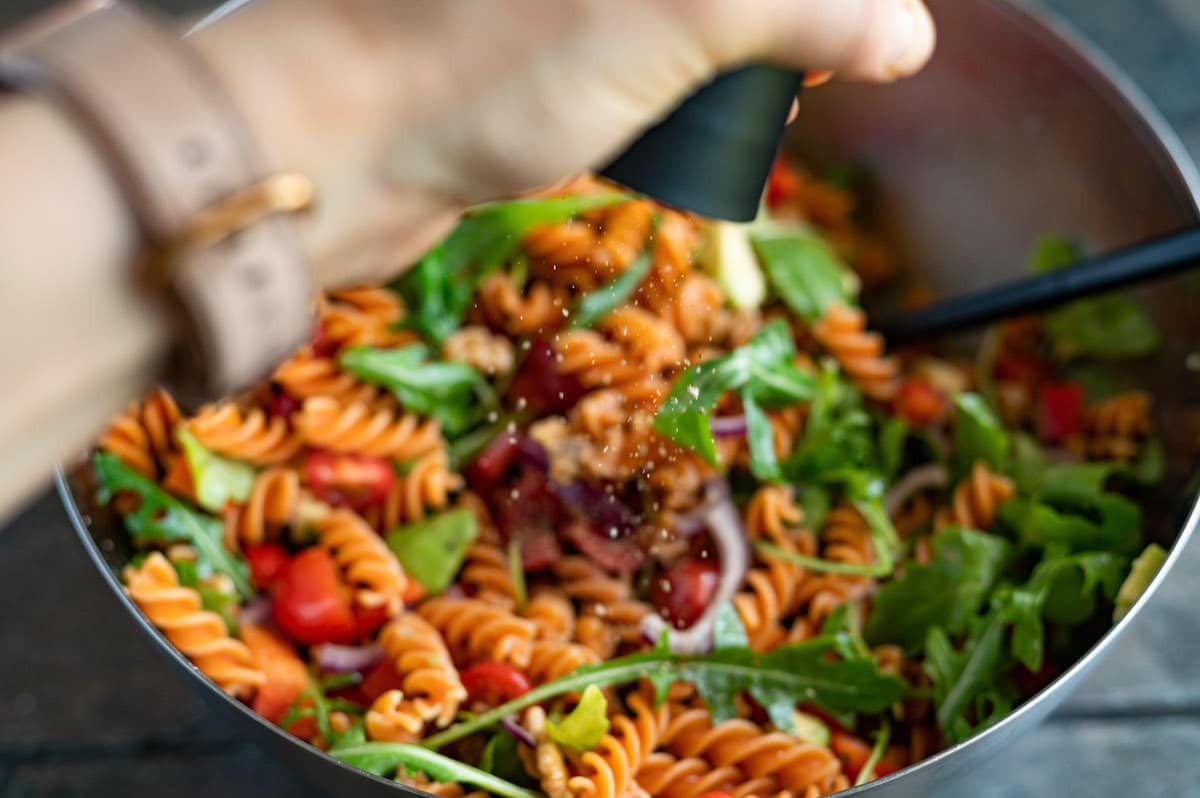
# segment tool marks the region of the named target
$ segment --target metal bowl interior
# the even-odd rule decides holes
[[[947,293],[994,283],[1020,274],[1032,242],[1047,232],[1076,236],[1091,250],[1106,249],[1197,223],[1200,180],[1178,141],[1138,92],[1098,55],[1054,25],[1006,0],[929,0],[940,28],[939,52],[929,69],[917,79],[887,88],[836,86],[807,93],[801,104],[801,116],[786,146],[809,163],[862,163],[873,177],[872,210],[904,262],[937,292]],[[1114,373],[1119,382],[1148,389],[1155,397],[1158,418],[1180,432],[1167,438],[1168,478],[1145,502],[1149,537],[1173,548],[1167,566],[1125,620],[1095,638],[1080,661],[1002,722],[967,741],[903,771],[843,794],[859,796],[962,796],[972,768],[1052,710],[1121,633],[1169,571],[1200,518],[1196,503],[1196,460],[1191,442],[1200,436],[1200,375],[1186,367],[1186,358],[1200,338],[1200,283],[1186,276],[1140,290],[1164,333],[1164,349],[1153,357],[1123,365]],[[292,738],[216,688],[144,619],[120,589],[119,572],[132,553],[117,520],[96,505],[89,472],[81,465],[59,475],[59,493],[86,549],[132,617],[212,704],[312,782],[333,792],[370,796],[423,794],[356,770]]]

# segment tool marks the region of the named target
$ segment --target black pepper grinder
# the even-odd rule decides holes
[[[761,197],[780,143],[791,104],[802,85],[803,73],[763,65],[751,65],[722,75],[708,83],[641,136],[600,174],[668,205],[707,216],[732,221],[751,221],[756,215]]]

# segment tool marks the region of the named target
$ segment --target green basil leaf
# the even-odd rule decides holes
[[[229,502],[244,503],[249,499],[257,473],[256,469],[245,463],[219,456],[207,449],[186,428],[181,427],[176,436],[182,447],[195,490],[197,503],[202,507],[212,512],[221,512]]]
[[[648,247],[628,268],[608,283],[580,298],[571,316],[569,326],[573,328],[590,327],[612,311],[626,302],[649,273],[653,262],[653,253]]]
[[[877,596],[865,630],[867,640],[873,644],[898,643],[910,653],[917,653],[925,643],[930,629],[938,626],[953,636],[962,633],[981,606],[1009,559],[1011,547],[1002,537],[953,527],[944,530],[934,538],[931,562],[926,565],[908,564],[901,576],[883,585]]]
[[[482,205],[470,210],[452,233],[392,285],[405,301],[410,311],[403,323],[438,344],[459,327],[476,289],[483,279],[518,254],[524,235],[535,225],[564,222],[587,210],[627,200],[628,194],[599,194],[549,199],[528,199]]]
[[[239,596],[245,599],[254,595],[247,566],[225,548],[223,541],[223,524],[221,520],[194,510],[161,489],[158,485],[127,466],[114,454],[98,451],[93,458],[93,466],[99,486],[98,500],[106,505],[117,492],[126,491],[136,494],[140,500],[137,509],[122,515],[125,526],[134,542],[142,545],[181,542],[190,544],[197,553],[197,573],[200,578],[213,574],[223,574],[231,580]]]
[[[331,755],[344,762],[379,776],[419,772],[438,782],[454,782],[479,788],[502,798],[541,798],[540,794],[421,746],[412,744],[368,742],[357,746],[332,749]]]
[[[437,419],[448,436],[455,436],[479,422],[486,411],[478,401],[478,389],[485,382],[483,376],[465,363],[430,361],[428,348],[420,343],[396,349],[381,349],[361,346],[346,349],[339,355],[339,365],[364,381],[379,385],[391,391],[407,411]]]
[[[809,322],[820,319],[832,304],[854,305],[856,301],[857,281],[852,271],[843,264],[826,242],[815,232],[802,229],[790,229],[785,231],[771,230],[751,233],[751,240],[772,289],[796,315]]]
[[[476,516],[468,507],[443,513],[399,528],[387,535],[387,545],[400,562],[406,574],[419,582],[428,594],[435,595],[444,591],[452,582],[460,569],[467,550],[478,534]]]
[[[569,714],[559,722],[549,721],[547,725],[547,731],[550,737],[561,746],[577,753],[582,753],[594,749],[609,731],[609,723],[607,712],[607,701],[602,690],[594,685],[590,685],[584,689],[579,701]]]
[[[1008,434],[980,395],[971,393],[961,393],[953,398],[955,408],[954,425],[954,438],[957,470],[965,475],[977,461],[982,461],[995,471],[1003,471],[1007,462],[1010,443]]]

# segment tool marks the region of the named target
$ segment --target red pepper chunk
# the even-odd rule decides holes
[[[266,682],[256,690],[252,705],[255,711],[271,722],[278,723],[301,692],[309,686],[309,675],[305,665],[291,645],[265,629],[248,623],[241,623],[239,637],[251,651],[257,666],[265,675]],[[316,731],[310,718],[292,725],[288,730],[299,736],[311,736]]]
[[[340,570],[330,554],[322,548],[312,547],[297,554],[280,573],[273,584],[273,607],[275,620],[281,629],[298,642],[311,645],[324,642],[347,643],[365,636],[387,620],[387,610],[382,608],[364,609],[353,606],[350,588],[342,581]]]
[[[775,207],[793,198],[799,190],[801,184],[798,174],[783,158],[778,158],[773,165],[768,181],[766,192],[766,202],[769,207]]]
[[[532,682],[522,671],[507,663],[490,661],[474,665],[461,672],[460,678],[471,700],[493,706],[500,704],[518,697],[532,689]]]
[[[1072,382],[1046,383],[1039,389],[1037,403],[1037,428],[1039,437],[1046,442],[1058,443],[1082,431],[1084,398],[1082,386]]]

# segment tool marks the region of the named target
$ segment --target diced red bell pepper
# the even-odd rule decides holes
[[[720,581],[720,572],[717,562],[710,560],[689,559],[673,564],[654,580],[649,597],[650,601],[660,612],[664,618],[677,628],[684,629],[694,624],[707,608]]]
[[[460,678],[471,700],[493,706],[498,705],[523,695],[533,688],[528,676],[511,664],[493,661],[488,661],[471,666],[461,672]]]
[[[391,690],[403,690],[403,678],[396,670],[394,662],[386,657],[377,663],[358,686],[359,692],[367,705],[373,703],[378,697]]]
[[[321,450],[312,450],[306,455],[302,476],[304,482],[317,498],[333,506],[345,506],[357,510],[362,510],[382,502],[397,477],[390,461],[385,458],[358,454],[342,454]]]
[[[927,380],[919,377],[909,377],[903,381],[894,399],[895,412],[901,418],[914,426],[921,427],[935,423],[944,417],[949,410],[950,402],[946,395]]]
[[[1039,437],[1046,442],[1058,443],[1081,432],[1083,423],[1084,401],[1084,393],[1081,385],[1073,382],[1046,383],[1039,389],[1037,397],[1037,428]]]

